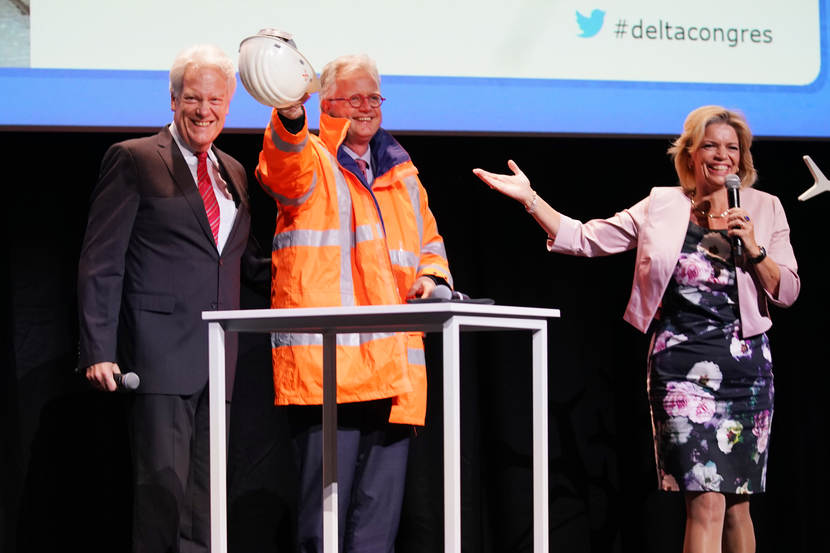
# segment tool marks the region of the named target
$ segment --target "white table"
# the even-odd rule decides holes
[[[444,543],[446,553],[461,552],[460,351],[460,331],[527,330],[532,332],[532,394],[534,553],[546,553],[549,547],[548,512],[547,341],[547,318],[559,318],[559,310],[491,305],[459,302],[442,302],[382,306],[216,311],[203,312],[203,319],[209,322],[209,385],[211,512],[211,544],[213,553],[227,553],[227,514],[225,416],[225,332],[288,332],[321,334],[323,338],[323,504],[324,552],[338,552],[338,539],[336,443],[336,336],[341,333],[410,331],[433,332],[441,331],[443,335],[444,479]]]

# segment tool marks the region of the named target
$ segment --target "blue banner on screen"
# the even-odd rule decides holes
[[[787,4],[776,0],[699,0],[691,4],[655,0],[527,0],[510,3],[493,0],[422,0],[417,2],[357,0],[346,7],[336,0],[240,0],[232,5],[192,0],[145,0],[139,4],[92,0],[80,3],[57,0],[0,0],[0,88],[3,98],[0,128],[157,128],[171,120],[167,69],[178,51],[199,41],[219,44],[234,60],[241,40],[267,26],[292,32],[299,48],[319,72],[326,62],[341,54],[366,52],[376,60],[382,77],[384,128],[408,132],[678,135],[685,115],[698,105],[718,104],[744,111],[756,135],[783,137],[830,137],[830,90],[827,82],[828,0],[798,0]],[[269,107],[258,104],[239,85],[225,125],[229,128],[262,130],[268,119]],[[317,95],[308,102],[311,122],[317,121]]]

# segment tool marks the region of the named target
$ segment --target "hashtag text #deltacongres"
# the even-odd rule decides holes
[[[614,30],[614,36],[619,39],[626,38],[641,40],[689,41],[696,42],[721,42],[726,44],[730,47],[735,47],[740,44],[750,43],[759,44],[769,44],[773,42],[773,31],[769,29],[722,27],[713,27],[696,25],[692,26],[675,25],[660,19],[656,25],[644,23],[642,18],[635,24],[629,27],[627,19],[617,19]]]

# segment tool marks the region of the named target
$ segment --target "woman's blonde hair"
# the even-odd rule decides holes
[[[740,152],[738,175],[741,179],[741,185],[746,188],[751,186],[757,181],[757,173],[754,167],[750,149],[752,141],[752,133],[743,115],[738,112],[719,106],[710,105],[697,108],[688,115],[684,123],[683,132],[673,143],[667,152],[672,158],[682,187],[688,193],[694,193],[696,189],[695,173],[691,165],[691,157],[700,147],[705,135],[706,129],[709,125],[717,123],[724,123],[733,127],[738,137]]]

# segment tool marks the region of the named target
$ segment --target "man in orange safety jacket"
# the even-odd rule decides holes
[[[453,286],[444,245],[413,162],[400,144],[381,128],[380,78],[374,62],[365,55],[340,57],[325,66],[321,75],[321,115],[319,137],[309,133],[303,102],[273,111],[256,172],[262,187],[277,201],[278,213],[272,251],[272,308],[402,304],[409,298],[427,297],[439,283]],[[426,375],[422,336],[418,333],[370,333],[338,335],[337,352],[339,526],[341,551],[392,552],[400,516],[411,426],[424,424],[426,405]],[[302,551],[322,550],[321,451],[320,407],[322,400],[322,337],[311,334],[276,333],[271,337],[276,405],[288,405],[294,443],[301,474],[297,537]]]

